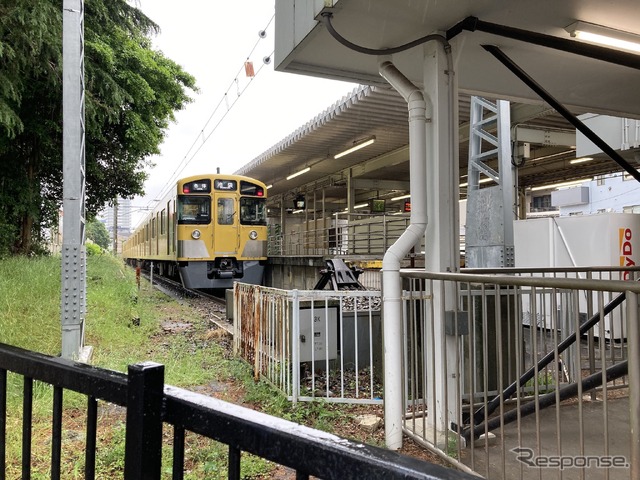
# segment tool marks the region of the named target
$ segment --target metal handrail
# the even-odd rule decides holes
[[[465,273],[431,272],[419,269],[400,269],[400,276],[404,278],[458,282],[473,284],[485,284],[511,286],[568,289],[598,290],[610,292],[622,292],[629,291],[640,294],[640,283],[620,280],[610,280],[546,277],[497,275]],[[626,272],[629,268],[622,270]]]
[[[185,429],[229,445],[229,478],[240,479],[240,452],[245,451],[296,470],[298,479],[308,479],[310,474],[325,479],[371,478],[400,479],[471,479],[476,477],[377,447],[352,441],[243,407],[175,387],[163,385],[164,366],[148,362],[130,366],[128,375],[30,351],[0,343],[0,445],[6,442],[6,425],[4,419],[7,398],[6,371],[24,376],[26,386],[37,380],[53,385],[58,399],[54,411],[52,478],[60,478],[60,462],[62,394],[60,388],[86,394],[90,400],[87,416],[87,457],[95,454],[97,400],[104,400],[127,407],[127,425],[125,457],[125,476],[128,480],[161,478],[162,423],[174,425],[174,456],[173,479],[182,478]],[[6,465],[5,450],[0,449],[0,478],[4,478]],[[30,437],[23,444],[23,457],[30,459]],[[31,406],[33,391],[25,386],[25,405]],[[29,437],[31,416],[23,421],[23,431]],[[23,462],[23,478],[30,478],[30,464]],[[95,472],[87,470],[85,478],[93,478]]]

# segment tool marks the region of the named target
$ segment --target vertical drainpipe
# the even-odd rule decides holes
[[[402,366],[402,311],[400,271],[401,261],[415,245],[419,245],[425,234],[427,223],[426,168],[426,140],[427,104],[423,92],[413,84],[387,59],[381,59],[379,63],[379,73],[395,89],[401,94],[408,103],[409,123],[410,179],[411,208],[410,226],[387,251],[383,259],[382,272],[384,315],[383,329],[384,347],[384,418],[386,447],[395,451],[402,446],[403,389]]]

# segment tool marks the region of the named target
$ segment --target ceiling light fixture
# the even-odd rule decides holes
[[[493,181],[493,179],[491,178],[482,178],[484,179],[480,179],[478,183],[480,184],[487,183]],[[465,183],[458,184],[460,188],[467,187],[469,183],[465,182]]]
[[[571,164],[578,164],[594,160],[594,158],[590,157],[584,157],[580,158],[577,158],[568,162]]]
[[[352,208],[356,209],[359,209],[367,207],[369,205],[368,203],[364,203],[364,204],[357,205]]]
[[[397,201],[402,200],[408,198],[410,198],[411,195],[409,194],[405,195],[404,195],[391,198],[390,201]]]
[[[266,189],[269,189],[273,187],[273,184],[270,184],[266,186]]]
[[[573,181],[563,182],[555,184],[540,186],[531,188],[531,191],[549,190],[557,188],[575,186],[577,186],[587,182],[591,181],[590,177],[585,179],[577,180]]]
[[[599,25],[580,21],[576,21],[564,29],[573,37],[588,42],[615,48],[640,53],[640,35]]]
[[[291,180],[291,179],[301,175],[310,171],[310,167],[306,167],[306,168],[297,172],[286,177],[286,180]]]
[[[373,136],[358,142],[354,142],[353,146],[335,155],[333,159],[337,159],[361,149],[374,143],[376,139],[375,136]]]
[[[575,153],[575,147],[573,147],[569,150],[567,150],[547,155],[538,157],[532,157],[527,160],[532,161],[537,161],[556,157],[564,155],[573,154]]]

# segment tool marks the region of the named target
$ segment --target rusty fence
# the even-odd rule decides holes
[[[640,359],[638,317],[639,283],[628,280],[638,274],[637,267],[599,268],[469,270],[459,274],[401,270],[401,277],[411,286],[404,292],[404,394],[405,406],[403,432],[460,467],[491,479],[586,478],[621,479],[640,478]]]
[[[323,399],[328,401],[371,404],[382,403],[382,350],[381,300],[379,291],[351,291],[285,290],[234,283],[234,352],[253,365],[255,376],[266,379],[283,392],[293,401],[308,401]]]

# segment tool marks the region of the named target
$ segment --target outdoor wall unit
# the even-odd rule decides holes
[[[562,207],[566,206],[587,204],[589,201],[589,186],[581,186],[553,191],[551,194],[551,204],[555,207]]]

